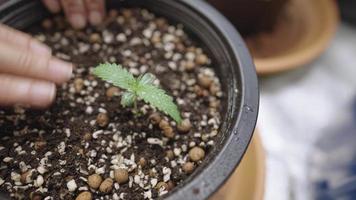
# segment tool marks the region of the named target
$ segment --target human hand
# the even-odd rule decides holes
[[[102,21],[105,15],[105,0],[42,0],[48,9],[53,13],[57,13],[63,10],[70,24],[76,29],[80,29],[85,27],[88,20],[90,24],[94,25],[99,25]]]
[[[35,107],[46,107],[54,100],[56,91],[55,83],[62,83],[70,79],[72,72],[72,65],[56,58],[52,57],[50,48],[28,35],[19,31],[13,29],[4,25],[0,24],[0,105],[3,106],[18,104],[28,105]]]

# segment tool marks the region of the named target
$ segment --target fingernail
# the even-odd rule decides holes
[[[51,54],[51,49],[46,45],[36,41],[37,42],[31,42],[30,45],[30,49],[35,52],[42,55],[47,55]]]
[[[48,70],[52,80],[53,80],[57,83],[62,83],[70,79],[72,74],[73,68],[72,64],[69,63],[55,58],[52,58],[51,60],[50,58]]]
[[[91,11],[89,15],[89,20],[91,24],[95,26],[95,25],[99,25],[102,21],[102,16],[99,12],[95,11]]]
[[[69,18],[71,25],[75,28],[80,29],[85,27],[86,23],[86,21],[83,15],[79,14],[73,14],[70,16],[70,20]]]
[[[56,93],[56,88],[54,83],[47,82],[43,81],[37,81],[32,83],[31,89],[29,92],[32,106],[37,107],[46,107],[48,106],[54,101]]]

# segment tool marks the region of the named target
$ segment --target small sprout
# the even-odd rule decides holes
[[[116,86],[126,90],[122,95],[121,99],[121,103],[124,107],[133,106],[136,114],[137,110],[137,100],[140,99],[161,111],[167,114],[175,120],[179,125],[181,122],[181,117],[177,105],[173,102],[173,98],[171,96],[167,95],[165,91],[157,87],[153,83],[156,78],[153,74],[147,73],[136,78],[129,72],[120,65],[115,64],[105,63],[106,64],[101,64],[95,68],[93,73],[97,76],[106,81]]]

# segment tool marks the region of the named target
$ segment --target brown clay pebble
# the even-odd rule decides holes
[[[48,30],[52,28],[53,24],[52,20],[48,19],[44,19],[46,20],[43,20],[42,24],[43,28]]]
[[[110,98],[114,96],[118,96],[120,93],[120,89],[116,87],[111,87],[107,89],[106,92],[106,96]]]
[[[209,88],[213,81],[210,76],[208,76],[203,74],[199,74],[198,77],[198,84],[203,87],[205,88]]]
[[[20,179],[21,183],[25,184],[26,182],[27,184],[27,178],[30,174],[30,171],[27,171],[22,174]]]
[[[181,124],[178,124],[177,128],[179,132],[184,133],[188,132],[190,131],[192,127],[191,123],[189,119],[186,119],[182,120]]]
[[[168,181],[167,184],[168,188],[167,189],[168,191],[172,190],[175,186],[174,182],[172,181]]]
[[[219,88],[216,84],[211,84],[209,88],[210,93],[213,95],[217,95],[217,93],[218,93],[220,89]]]
[[[172,150],[168,150],[167,152],[166,150],[166,157],[170,160],[172,160],[174,157],[174,152]]]
[[[122,11],[122,15],[126,18],[130,18],[132,15],[132,11],[129,9],[125,9]]]
[[[76,78],[74,81],[74,88],[77,93],[81,91],[83,89],[84,83],[83,79],[79,78]]]
[[[209,102],[209,107],[212,108],[218,108],[220,104],[218,100],[213,100]]]
[[[100,184],[101,186],[102,181],[103,181],[101,176],[98,174],[93,174],[89,176],[88,179],[88,184],[91,188],[95,189],[99,188]]]
[[[78,153],[83,156],[84,156],[84,150],[82,149],[78,149]]]
[[[205,152],[202,148],[198,147],[193,147],[189,152],[189,157],[191,160],[196,162],[197,161],[202,160],[205,156]]]
[[[36,193],[37,194],[32,194],[30,199],[33,200],[42,200],[42,196],[40,194]]]
[[[92,33],[89,38],[90,43],[99,43],[101,41],[101,37],[100,34],[96,33]]]
[[[115,181],[119,183],[120,184],[126,183],[128,181],[129,177],[128,171],[125,169],[119,168],[121,169],[115,169],[114,172]]]
[[[186,71],[190,72],[194,70],[195,68],[195,63],[192,61],[187,61],[184,66]]]
[[[139,160],[138,164],[142,167],[144,167],[147,163],[146,159],[143,157],[142,156]]]
[[[152,39],[151,37],[151,42],[154,44],[160,43],[161,42],[161,38],[158,36],[157,35],[153,35]]]
[[[74,31],[69,29],[70,30],[66,30],[64,33],[65,36],[68,37],[73,37],[75,33]]]
[[[169,138],[173,138],[175,135],[175,134],[172,127],[170,126],[165,127],[163,129],[163,133],[165,137]]]
[[[204,54],[200,54],[196,56],[196,60],[195,60],[197,64],[202,65],[203,65],[207,64],[208,60],[208,57]]]
[[[161,120],[159,124],[159,126],[162,130],[167,127],[170,127],[170,124],[165,120]]]
[[[195,167],[194,163],[192,162],[186,162],[182,167],[183,171],[189,174],[192,173]]]
[[[34,144],[34,146],[35,150],[39,150],[45,147],[47,143],[46,141],[36,141]]]
[[[105,113],[99,113],[97,116],[96,120],[97,124],[101,127],[105,127],[107,126],[109,122],[109,118],[107,114]]]
[[[167,23],[165,19],[163,18],[158,18],[157,20],[156,18],[156,23],[159,28],[163,28]]]
[[[158,182],[155,188],[158,190],[162,189],[165,190],[168,188],[168,184],[162,181],[160,182]]]
[[[113,18],[118,16],[118,11],[114,9],[113,9],[109,11],[109,17]]]
[[[207,96],[208,94],[207,90],[204,89],[198,85],[195,85],[194,88],[194,92],[200,97]]]
[[[157,172],[151,169],[149,171],[149,176],[152,177],[156,177],[157,173]]]
[[[152,124],[159,124],[161,120],[161,117],[159,113],[154,113],[150,115],[149,118]]]
[[[86,141],[90,141],[92,138],[92,134],[88,132],[86,132],[83,137],[84,140]]]
[[[92,200],[92,195],[89,191],[85,191],[83,192],[82,192],[77,196],[75,200]]]
[[[106,178],[101,184],[99,188],[100,191],[104,193],[107,193],[111,191],[113,187],[113,180],[110,178]]]

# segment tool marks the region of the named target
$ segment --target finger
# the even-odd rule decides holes
[[[49,11],[53,13],[59,13],[61,9],[60,5],[59,0],[42,0],[42,1]]]
[[[19,49],[13,46],[6,43],[0,44],[0,72],[9,74],[13,74],[35,78],[43,79],[57,83],[62,83],[66,81],[71,77],[72,69],[72,65],[68,63],[55,58],[49,55],[40,55],[36,53],[29,50]]]
[[[103,0],[85,0],[85,4],[87,9],[89,22],[93,25],[95,26],[100,24],[102,22],[105,15],[105,1]]]
[[[0,88],[0,105],[6,106],[11,105],[18,104],[29,105],[35,107],[46,107],[50,105],[54,100],[56,91],[55,84],[50,82],[39,80],[32,79],[16,76],[5,74],[0,74],[0,85],[3,85]]]
[[[5,25],[0,24],[0,42],[3,43],[9,43],[20,48],[24,49],[28,49],[39,54],[44,55],[50,55],[51,53],[51,49],[46,45],[38,41],[30,36],[26,34],[11,28]]]
[[[79,29],[84,28],[86,24],[86,12],[83,0],[61,0],[62,7],[64,11],[66,16],[70,23],[74,28]]]

